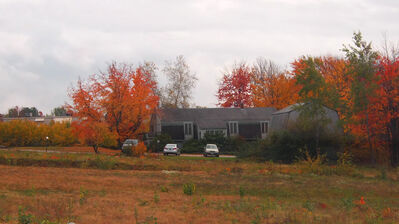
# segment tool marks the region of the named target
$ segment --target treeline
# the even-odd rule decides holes
[[[15,120],[8,122],[0,122],[0,145],[11,147],[20,146],[18,147],[29,146],[70,146],[79,142],[71,127],[70,123],[50,123],[49,125],[45,124],[38,124],[34,122],[25,120]]]
[[[24,107],[15,106],[13,107],[8,109],[8,113],[4,115],[0,114],[0,118],[2,116],[11,118],[22,117],[42,117],[44,116],[42,112],[40,111],[35,107]],[[55,108],[51,111],[51,115],[56,116],[72,116],[71,112],[66,110],[65,106],[60,106]]]
[[[219,84],[218,95],[219,105],[226,107],[273,107],[280,109],[294,103],[310,103],[317,106],[324,105],[337,111],[341,120],[345,139],[345,150],[351,152],[360,160],[374,164],[387,162],[395,166],[399,166],[399,49],[387,44],[379,51],[374,49],[371,43],[364,41],[362,36],[360,32],[354,33],[352,45],[344,45],[343,51],[345,57],[325,56],[303,56],[291,63],[291,70],[283,70],[272,62],[261,59],[251,66],[244,62],[236,65],[227,73],[223,77]]]

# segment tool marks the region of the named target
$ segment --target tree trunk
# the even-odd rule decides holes
[[[397,167],[399,164],[399,120],[397,119],[392,119],[390,123],[391,136],[390,137],[391,142],[390,147],[391,159],[391,163],[392,167]]]
[[[376,154],[374,148],[373,150],[371,139],[369,125],[369,119],[368,112],[366,112],[366,124],[367,134],[369,146],[370,151],[371,155],[371,164],[375,165],[376,161]]]
[[[93,145],[94,152],[97,154],[98,154],[98,145]]]

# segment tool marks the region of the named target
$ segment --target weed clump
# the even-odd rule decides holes
[[[194,183],[187,183],[183,185],[183,193],[187,195],[193,195],[195,192],[196,188]]]
[[[167,192],[170,190],[165,186],[161,186],[160,188],[161,192]]]
[[[243,186],[240,186],[239,191],[240,198],[243,198],[245,195],[245,190]]]
[[[25,209],[24,209],[20,207],[19,206],[18,213],[18,224],[31,224],[33,221],[33,215],[31,214],[27,214],[25,213]]]
[[[80,205],[82,205],[86,202],[88,193],[88,190],[83,188],[80,188],[80,196],[79,201]]]
[[[154,202],[157,203],[160,201],[160,197],[158,193],[155,191],[154,194]]]

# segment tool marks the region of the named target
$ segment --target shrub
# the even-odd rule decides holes
[[[187,195],[193,195],[195,192],[196,188],[194,183],[187,183],[183,185],[183,193]]]
[[[210,144],[216,144],[221,150],[226,151],[226,144],[228,140],[229,139],[225,137],[223,133],[219,132],[215,132],[217,133],[205,133],[202,139],[201,140],[203,145]]]
[[[317,138],[314,132],[304,129],[299,126],[293,126],[286,130],[270,133],[266,139],[261,140],[256,144],[253,145],[252,149],[244,153],[240,152],[239,157],[254,157],[266,161],[270,160],[287,163],[291,163],[296,161],[296,159],[302,155],[301,149],[307,151],[311,157],[316,157],[318,153],[325,155],[329,161],[337,161],[337,153],[341,150],[343,143],[341,133],[321,133]]]
[[[33,215],[31,214],[27,214],[25,213],[25,209],[23,209],[20,207],[19,206],[18,213],[18,224],[31,224],[33,221]]]
[[[149,149],[154,152],[161,152],[166,144],[171,143],[173,142],[172,138],[167,134],[162,134],[153,138],[149,145]]]
[[[86,202],[88,193],[88,190],[81,187],[80,190],[79,201],[80,205],[84,204]]]
[[[182,152],[187,153],[201,153],[203,152],[204,144],[202,142],[195,139],[193,139],[186,141],[183,145]]]
[[[25,120],[14,120],[9,122],[0,122],[0,145],[9,146],[52,146],[69,146],[77,143],[77,136],[73,132],[70,123],[55,123],[53,122],[48,125],[46,124],[38,124],[34,122]],[[49,141],[45,140],[47,135],[49,137]]]
[[[243,186],[240,186],[239,188],[239,192],[240,198],[243,198],[245,195],[245,190]]]
[[[114,158],[107,157],[103,158],[105,157],[95,156],[97,157],[93,160],[90,160],[89,165],[91,167],[95,167],[100,169],[109,170],[114,168],[116,164],[116,162]]]
[[[167,187],[165,186],[161,186],[160,188],[161,192],[168,192],[169,191]]]
[[[134,156],[143,156],[144,154],[147,150],[147,148],[143,142],[139,142],[137,145],[132,147],[133,155]]]
[[[227,137],[225,137],[223,133],[219,132],[215,132],[217,133],[206,133],[201,141],[202,145],[204,146],[207,144],[215,144],[218,146],[220,153],[231,154],[235,154],[239,153],[239,151],[243,150],[247,150],[249,145],[248,144],[241,136]]]
[[[122,149],[122,153],[126,156],[135,156],[140,157],[138,156],[143,156],[144,154],[147,150],[147,148],[143,142],[139,142],[136,146],[128,147],[123,147]]]
[[[122,147],[122,150],[121,151],[123,155],[128,156],[132,156],[133,155],[133,151],[132,148],[134,147]]]
[[[247,150],[249,145],[248,144],[242,137],[238,136],[233,136],[235,137],[226,138],[224,143],[225,144],[221,145],[221,150],[226,153],[238,153],[238,152],[243,150]]]

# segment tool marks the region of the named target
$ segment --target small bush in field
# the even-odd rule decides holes
[[[337,154],[338,156],[337,165],[342,166],[351,166],[353,163],[352,164],[353,158],[352,154],[346,151],[342,153],[338,152]]]
[[[315,207],[315,203],[308,200],[304,202],[302,206],[303,208],[307,209],[307,210],[312,212],[313,211]]]
[[[195,192],[195,188],[196,190],[195,184],[191,183],[187,183],[183,185],[183,193],[187,195],[193,195]]]
[[[25,213],[25,209],[23,209],[20,207],[19,206],[18,213],[18,224],[31,224],[33,221],[33,215],[29,214],[27,214]]]
[[[385,168],[384,168],[380,170],[380,173],[379,178],[381,178],[383,180],[387,180],[387,173]]]
[[[83,188],[80,188],[80,195],[79,202],[81,205],[85,203],[87,199],[88,190]]]
[[[147,148],[143,142],[139,142],[136,146],[132,147],[133,156],[143,156],[144,154],[147,150]]]
[[[302,153],[302,156],[298,156],[297,159],[297,164],[302,167],[302,169],[306,172],[317,174],[331,174],[330,170],[325,168],[324,164],[326,161],[326,156],[325,154],[323,155],[318,152],[317,152],[316,156],[312,157],[309,153],[306,147],[305,148],[305,149],[299,151]]]
[[[348,211],[352,209],[355,206],[353,202],[353,198],[349,197],[350,198],[342,198],[341,201],[341,207],[346,210]]]
[[[94,166],[95,167],[106,170],[114,169],[112,168],[115,166],[116,162],[114,158],[110,158],[108,157],[102,158],[98,156],[94,159],[96,160],[91,160],[91,162]]]
[[[165,186],[161,186],[160,188],[161,192],[168,192],[168,188]]]
[[[126,147],[122,148],[122,154],[124,154],[126,156],[134,156],[138,157],[143,156],[147,149],[143,142],[139,142],[136,146],[128,147]]]
[[[245,191],[244,187],[240,186],[239,190],[239,194],[242,199],[245,195]]]
[[[133,154],[133,152],[132,147],[123,147],[121,152],[122,152],[123,155],[128,156],[132,156]]]

